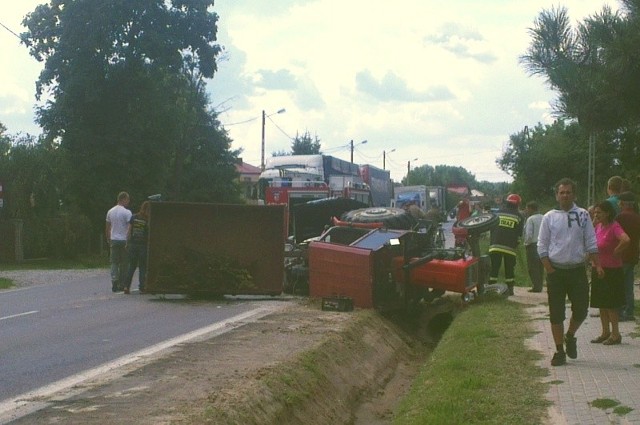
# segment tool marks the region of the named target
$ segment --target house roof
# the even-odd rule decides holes
[[[257,175],[261,174],[261,168],[243,162],[239,162],[241,163],[236,164],[236,171],[241,174],[247,175],[251,175],[253,174]]]

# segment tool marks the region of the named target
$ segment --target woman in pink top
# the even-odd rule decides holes
[[[595,206],[595,218],[597,223],[595,229],[601,266],[604,270],[604,276],[600,279],[597,274],[592,273],[590,307],[599,308],[602,327],[602,334],[590,342],[595,343],[602,343],[606,345],[613,345],[622,343],[618,325],[619,320],[618,309],[625,304],[624,281],[621,254],[631,241],[615,218],[616,213],[611,203],[607,201],[603,201]]]

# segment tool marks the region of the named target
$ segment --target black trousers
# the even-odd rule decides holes
[[[543,285],[544,269],[539,257],[537,250],[537,244],[529,244],[525,246],[527,262],[528,272],[530,279],[532,283],[532,289],[536,291],[540,291],[543,289]]]

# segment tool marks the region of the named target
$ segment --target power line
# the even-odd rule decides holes
[[[289,139],[293,141],[293,140],[296,140],[290,136],[279,126],[278,125],[270,116],[267,116],[277,129]]]
[[[232,123],[224,124],[222,125],[225,127],[242,124],[257,120],[258,118],[259,117],[255,117],[246,120]]]
[[[9,32],[15,36],[22,41],[22,40],[19,35],[5,25],[1,22],[0,21],[0,26],[1,26],[7,30]]]

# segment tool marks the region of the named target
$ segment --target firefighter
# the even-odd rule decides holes
[[[498,282],[498,273],[504,260],[504,272],[505,282],[508,287],[509,295],[514,295],[515,277],[514,273],[516,262],[516,250],[518,243],[523,231],[524,222],[524,218],[519,211],[521,200],[520,196],[516,194],[509,194],[506,199],[506,206],[497,212],[498,218],[498,224],[491,229],[490,238],[489,254],[491,262],[491,269],[489,279],[489,284],[494,284]]]

